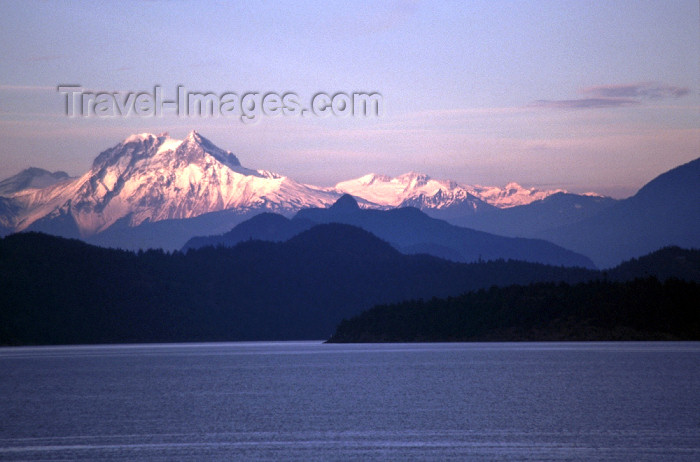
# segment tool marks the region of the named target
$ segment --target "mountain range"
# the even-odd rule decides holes
[[[61,234],[89,237],[103,232],[122,219],[131,227],[166,220],[190,219],[207,213],[229,210],[241,215],[253,209],[260,210],[290,211],[311,205],[321,206],[336,199],[337,195],[323,189],[297,183],[290,179],[270,172],[244,168],[233,153],[218,148],[193,130],[184,140],[176,140],[165,134],[159,135],[146,134],[132,135],[116,146],[99,154],[88,172],[81,176],[52,184],[44,188],[29,188],[18,190],[5,196],[20,208],[13,220],[14,230],[50,230],[55,221],[60,223]],[[17,182],[14,178],[5,181],[9,183]]]
[[[175,139],[166,134],[135,134],[98,155],[89,171],[74,179],[63,173],[33,168],[0,182],[0,236],[20,231],[40,231],[60,236],[78,238],[97,245],[129,249],[161,248],[169,250],[179,249],[194,236],[223,234],[259,213],[269,212],[291,217],[303,210],[328,208],[345,194],[353,195],[360,209],[394,210],[412,207],[431,217],[460,227],[513,238],[543,239],[589,258],[599,267],[607,267],[668,245],[700,247],[699,159],[681,166],[653,180],[632,197],[619,201],[592,193],[579,195],[560,190],[540,190],[511,183],[504,188],[462,184],[452,181],[435,180],[423,174],[413,172],[395,177],[372,174],[326,187],[307,185],[268,171],[244,168],[234,153],[219,148],[194,130],[184,140]],[[423,251],[460,260],[491,256],[487,249],[455,257],[454,246],[438,242],[401,241],[401,237],[383,236],[406,252]],[[399,218],[416,212],[409,211],[392,215]],[[501,251],[503,258],[517,257]]]
[[[640,256],[666,246],[673,245],[689,248],[700,248],[700,158],[666,172],[648,183],[633,196],[613,204],[600,212],[575,223],[563,225],[540,232],[533,233],[533,237],[542,238],[587,255],[600,267],[611,267],[625,260]]]
[[[662,174],[645,185],[632,197],[617,201],[606,197],[573,195],[561,193],[552,194],[544,199],[524,206],[493,210],[480,214],[465,215],[449,221],[462,226],[503,235],[544,239],[588,256],[601,268],[611,267],[625,260],[639,256],[669,245],[676,245],[688,248],[700,248],[700,159],[696,159]]]
[[[236,226],[229,232],[219,236],[197,237],[188,241],[183,250],[216,245],[232,246],[249,239],[267,240],[281,242],[318,224],[339,223],[351,225],[361,228],[386,241],[405,254],[427,254],[458,262],[471,262],[481,260],[509,259],[556,265],[594,268],[593,263],[586,257],[539,239],[509,238],[452,225],[442,220],[432,218],[416,208],[402,207],[388,210],[362,209],[351,195],[346,194],[329,208],[309,208],[301,210],[291,219],[279,215],[266,213],[252,218]]]
[[[653,276],[660,278],[677,277],[693,280],[700,278],[700,252],[670,248],[603,273],[585,268],[570,268],[515,261],[456,263],[425,255],[405,255],[367,231],[347,224],[319,224],[283,242],[245,241],[231,248],[208,247],[170,253],[159,250],[133,252],[96,247],[77,240],[30,232],[0,238],[0,344],[52,344],[248,340],[317,339],[329,337],[338,323],[378,304],[453,296],[474,290],[550,281],[572,283],[604,279],[614,280]]]
[[[91,238],[115,226],[132,228],[166,220],[184,220],[226,210],[228,229],[235,224],[237,216],[246,216],[251,212],[273,211],[281,213],[293,213],[303,208],[329,206],[347,191],[357,196],[363,207],[388,208],[405,206],[441,210],[456,208],[473,211],[529,202],[556,192],[530,189],[511,184],[506,189],[464,186],[450,181],[438,181],[421,174],[411,173],[392,178],[374,174],[342,183],[330,188],[301,184],[287,177],[264,170],[254,170],[243,167],[234,153],[219,148],[194,130],[183,140],[174,139],[167,134],[156,135],[145,133],[130,136],[117,145],[99,154],[88,172],[77,178],[72,178],[63,172],[52,173],[38,168],[30,168],[0,183],[0,194],[5,205],[0,211],[1,223],[8,231],[40,230],[70,237]]]

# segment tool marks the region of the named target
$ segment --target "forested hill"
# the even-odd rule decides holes
[[[672,279],[662,282],[653,277],[624,282],[594,281],[572,285],[564,283],[538,283],[525,286],[495,287],[445,299],[417,300],[376,307],[341,323],[329,342],[334,343],[358,342],[429,342],[482,341],[683,340],[700,340],[700,283]]]
[[[159,251],[135,253],[94,247],[78,241],[34,233],[15,234],[0,240],[0,344],[38,344],[317,339],[328,338],[340,321],[375,305],[422,297],[458,295],[468,290],[496,285],[554,280],[579,281],[599,275],[593,270],[556,267],[533,263],[499,261],[469,264],[455,263],[424,255],[404,255],[368,232],[348,225],[318,225],[282,243],[254,241],[244,242],[232,248],[206,248],[170,254]]]
[[[604,277],[612,279],[622,276],[614,271],[604,275],[597,271],[512,261],[496,261],[467,264],[451,262],[424,255],[404,255],[368,232],[348,225],[332,224],[316,226],[285,242],[248,241],[231,248],[207,248],[169,254],[161,251],[131,252],[100,248],[77,241],[35,233],[22,233],[0,239],[0,344],[39,344],[318,339],[328,338],[342,319],[352,317],[373,306],[412,299],[455,296],[481,288],[548,281],[565,281],[571,284]],[[623,271],[626,278],[645,274],[655,266],[666,268],[666,274],[671,274],[681,261],[683,271],[692,272],[698,252],[679,249],[668,249],[663,253],[633,262]]]

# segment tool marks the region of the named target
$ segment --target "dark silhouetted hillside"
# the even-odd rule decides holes
[[[665,340],[700,340],[700,284],[671,279],[661,283],[655,277],[624,282],[596,281],[572,285],[561,283],[539,283],[526,286],[495,287],[445,299],[417,300],[391,305],[378,306],[340,324],[329,342],[421,342],[474,341]]]
[[[201,237],[195,237],[189,240],[183,248],[183,251],[209,246],[224,246],[231,247],[241,242],[249,240],[260,240],[276,242],[280,242],[285,241],[302,232],[313,227],[315,223],[304,219],[290,220],[282,215],[271,213],[262,213],[251,218],[241,223],[228,232],[220,235]]]
[[[363,229],[346,225],[332,224],[315,226],[282,243],[246,240],[234,247],[210,247],[171,254],[154,250],[136,253],[96,247],[82,242],[35,233],[14,234],[0,240],[0,344],[49,344],[241,340],[321,339],[331,335],[338,323],[376,305],[412,299],[456,296],[475,289],[548,281],[580,282],[595,279],[613,279],[684,274],[689,278],[700,279],[700,252],[670,248],[628,263],[606,273],[596,271],[503,260],[468,264],[451,262],[426,255],[405,255]]]
[[[232,248],[210,247],[173,254],[153,250],[137,253],[100,248],[80,242],[36,233],[15,234],[0,240],[0,344],[45,344],[180,341],[309,339],[327,338],[340,320],[357,314],[373,305],[420,297],[456,295],[475,288],[507,284],[554,280],[579,281],[595,276],[596,272],[582,269],[554,267],[531,263],[498,261],[472,264],[460,264],[425,255],[403,255],[365,230],[346,225],[331,224],[317,226],[283,243],[246,241]]]

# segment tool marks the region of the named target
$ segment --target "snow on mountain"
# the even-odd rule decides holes
[[[337,191],[358,197],[382,207],[400,207],[411,206],[421,209],[443,209],[458,205],[466,206],[474,212],[486,205],[466,188],[452,181],[435,180],[424,174],[410,172],[394,178],[382,175],[370,174],[359,178],[338,183],[335,187]]]
[[[335,191],[298,183],[286,177],[261,170],[253,170],[242,167],[235,155],[219,148],[193,130],[183,141],[170,138],[167,134],[155,135],[145,133],[131,136],[114,147],[103,152],[96,158],[91,169],[80,178],[45,188],[19,191],[10,196],[23,208],[15,224],[17,230],[25,229],[38,219],[69,214],[75,221],[82,235],[87,236],[103,231],[121,218],[128,216],[130,225],[135,226],[147,221],[190,218],[210,212],[231,209],[246,211],[257,209],[281,212],[297,210],[304,207],[323,207],[331,204],[340,196]]]
[[[540,200],[557,193],[567,193],[567,191],[562,189],[546,190],[541,190],[534,188],[526,188],[514,182],[510,182],[503,188],[491,186],[484,186],[476,185],[469,187],[472,193],[486,202],[499,208],[507,208],[531,203]]]
[[[34,167],[26,169],[15,175],[0,182],[0,196],[7,196],[25,189],[41,189],[66,180],[70,179],[69,175],[65,172],[61,171],[52,172],[39,168]]]
[[[56,224],[86,237],[101,233],[117,222],[130,227],[167,220],[189,219],[213,212],[226,211],[239,215],[268,211],[286,214],[305,208],[330,206],[344,193],[357,197],[362,208],[416,207],[437,218],[446,219],[471,215],[478,212],[527,204],[561,191],[524,188],[513,182],[504,188],[462,185],[453,181],[435,180],[426,175],[412,172],[394,178],[373,174],[339,183],[332,189],[298,183],[287,177],[266,171],[245,168],[233,153],[219,148],[193,130],[184,140],[172,138],[166,133],[156,135],[148,133],[135,134],[97,156],[90,170],[78,178],[71,178],[62,172],[51,173],[40,169],[28,169],[0,183],[0,225],[2,233],[27,229],[53,230]]]
[[[523,187],[516,183],[510,183],[503,188],[494,186],[466,185],[447,180],[435,180],[424,174],[412,172],[393,178],[384,175],[370,174],[359,178],[338,183],[335,187],[339,192],[350,194],[381,206],[389,207],[412,206],[422,209],[438,210],[465,204],[475,211],[487,204],[500,208],[507,208],[530,203],[560,192],[567,192],[561,189],[543,190]]]

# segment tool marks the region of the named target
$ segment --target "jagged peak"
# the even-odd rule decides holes
[[[419,172],[411,171],[400,175],[396,179],[402,182],[408,182],[425,183],[431,180],[431,177],[425,174]]]
[[[37,189],[41,189],[67,179],[71,178],[66,172],[62,171],[51,172],[42,168],[30,167],[25,169],[13,176],[0,181],[0,195],[5,194],[9,194],[23,190],[32,188]]]
[[[504,189],[509,190],[517,190],[528,189],[526,188],[525,188],[518,183],[516,182],[511,182],[507,184]]]
[[[199,145],[206,149],[222,151],[226,152],[214,144],[208,139],[195,130],[191,130],[183,141],[185,142],[198,144]]]
[[[191,130],[188,134],[186,138],[186,140],[197,141],[195,142],[201,143],[204,138],[195,130]]]
[[[18,173],[18,175],[47,175],[51,173],[47,170],[42,169],[44,168],[34,167],[28,167],[30,168],[25,168],[25,169]]]
[[[63,174],[68,175],[64,173],[66,172],[58,171],[53,173],[47,170],[41,168],[35,167],[30,167],[21,171],[17,176],[27,176],[50,175]]]
[[[158,141],[162,142],[166,140],[194,142],[205,147],[221,150],[221,149],[214,145],[211,141],[204,137],[195,130],[191,130],[183,140],[176,140],[170,136],[169,132],[163,132],[156,135],[152,133],[143,132],[143,133],[133,134],[127,137],[121,144],[125,144],[133,142],[150,141]]]
[[[138,134],[133,134],[126,138],[122,143],[122,144],[126,144],[134,142],[140,142],[148,140],[156,139],[157,137],[156,135],[149,133],[144,133],[146,132]]]
[[[382,174],[370,173],[359,178],[360,182],[367,185],[370,185],[377,181],[384,182],[389,182],[391,179],[391,177]]]
[[[185,139],[181,140],[172,137],[166,132],[155,135],[151,133],[141,133],[131,135],[114,147],[101,153],[93,162],[93,169],[100,169],[118,163],[121,157],[126,155],[138,158],[144,158],[163,155],[187,156],[190,162],[202,155],[210,155],[220,162],[233,168],[242,166],[234,153],[219,148],[196,131],[192,130]]]
[[[426,174],[419,172],[413,171],[409,171],[398,176],[397,178],[413,178],[424,177],[428,178],[430,177]]]
[[[220,148],[193,129],[187,136],[180,146],[187,146],[194,145],[199,147],[205,152],[220,161],[228,164],[232,166],[241,166],[240,162],[236,156],[231,152]]]
[[[160,144],[157,151],[157,155],[163,152],[171,151],[175,151],[183,142],[183,140],[177,140],[179,139],[170,138],[167,134],[164,136],[159,136],[159,140]]]
[[[266,170],[262,170],[260,169],[255,171],[257,174],[264,178],[275,179],[282,179],[287,178],[282,175]]]

